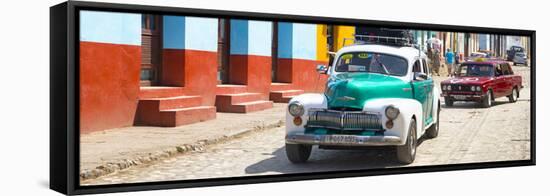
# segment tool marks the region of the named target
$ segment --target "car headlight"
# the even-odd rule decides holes
[[[387,107],[386,106],[385,113],[385,114],[387,118],[393,120],[397,118],[400,112],[398,108],[397,108],[392,105],[391,105]]]
[[[288,106],[289,113],[293,116],[302,116],[304,113],[304,109],[303,105],[296,101],[291,103]]]
[[[479,86],[477,86],[476,89],[477,91],[481,91],[481,87]]]
[[[447,85],[447,90],[450,90],[448,91],[452,90],[451,85]]]
[[[476,91],[476,87],[475,86],[471,86],[471,91]]]

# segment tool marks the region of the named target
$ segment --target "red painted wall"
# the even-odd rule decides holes
[[[185,66],[184,61],[185,57],[184,56],[184,50],[178,49],[163,49],[162,54],[162,68],[160,79],[160,84],[163,86],[184,86],[185,81],[184,70]]]
[[[80,132],[85,133],[119,127],[130,126],[133,124],[139,94],[141,47],[136,46],[88,42],[80,42]]]
[[[238,84],[247,85],[247,91],[249,92],[262,93],[262,99],[268,99],[269,94],[269,90],[271,82],[271,57],[267,56],[249,55],[230,55],[229,80],[231,84]]]
[[[217,52],[202,51],[186,49],[185,52],[185,90],[187,94],[194,95],[203,95],[203,105],[214,106],[215,104],[215,99],[217,82]]]
[[[202,51],[185,49],[163,49],[163,58],[161,82],[161,86],[179,86],[184,88],[182,92],[186,95],[199,95],[203,97],[203,105],[207,105],[211,106],[215,105],[215,94],[217,82],[217,52]]]
[[[279,82],[292,83],[293,89],[299,89],[303,90],[307,92],[323,92],[325,87],[328,76],[324,74],[319,74],[316,69],[318,64],[322,64],[326,65],[328,63],[324,61],[307,60],[301,59],[278,59],[277,72],[276,77],[276,81]]]

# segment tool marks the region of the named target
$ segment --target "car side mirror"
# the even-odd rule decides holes
[[[322,65],[317,65],[317,69],[318,73],[322,74],[326,74],[328,70],[328,66],[324,65],[320,64]]]
[[[414,72],[414,80],[420,81],[422,80],[426,80],[428,79],[428,75],[424,73],[420,72]]]

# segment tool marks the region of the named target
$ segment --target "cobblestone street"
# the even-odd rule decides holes
[[[94,179],[83,181],[82,185],[112,184],[125,183],[179,180],[224,177],[234,177],[252,175],[261,175],[291,173],[308,173],[313,172],[392,167],[401,167],[394,158],[395,150],[391,148],[378,148],[359,150],[328,150],[314,148],[309,161],[305,164],[291,164],[286,157],[284,147],[285,126],[255,132],[225,142],[208,146],[202,151],[169,158],[153,164],[137,166]],[[530,102],[529,67],[514,67],[515,73],[523,76],[523,87],[519,100],[515,103],[509,103],[506,97],[497,99],[495,105],[489,108],[481,108],[475,103],[468,103],[458,102],[452,107],[446,107],[442,102],[440,133],[436,139],[422,140],[418,148],[415,163],[406,166],[432,165],[529,159],[530,153]],[[441,78],[436,79],[438,88]]]

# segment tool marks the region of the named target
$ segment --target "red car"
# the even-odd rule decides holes
[[[495,98],[507,96],[510,102],[515,102],[520,94],[520,90],[522,87],[522,78],[518,75],[514,75],[512,68],[507,61],[496,59],[483,59],[462,63],[460,66],[456,77],[446,80],[441,82],[442,95],[444,98],[446,106],[452,106],[455,101],[469,101],[478,102],[484,107],[490,107]]]

